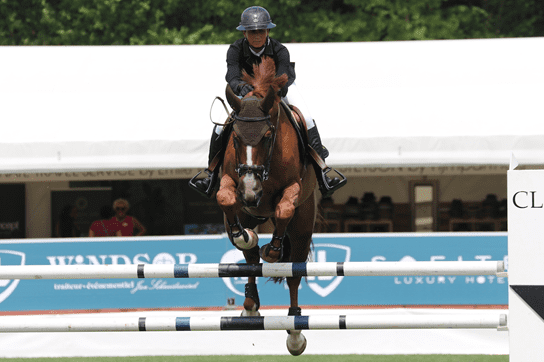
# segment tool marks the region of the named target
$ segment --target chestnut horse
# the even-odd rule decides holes
[[[265,57],[259,66],[254,66],[254,77],[244,73],[243,80],[252,85],[255,89],[240,100],[227,85],[226,96],[235,114],[232,133],[229,138],[224,157],[220,188],[216,196],[217,201],[224,213],[226,226],[229,237],[234,246],[243,251],[247,264],[258,264],[261,258],[268,262],[306,262],[309,255],[316,213],[316,202],[315,198],[316,178],[313,168],[305,159],[297,134],[280,102],[278,90],[288,82],[286,74],[276,78],[274,60]],[[255,277],[249,277],[246,286],[243,316],[260,315],[258,311],[260,305]],[[257,235],[252,229],[270,218],[275,226],[271,242],[259,249]],[[290,298],[289,315],[300,315],[301,311],[298,305],[298,288],[301,281],[300,277],[287,278]],[[306,345],[306,338],[298,331],[288,331],[287,346],[292,355],[302,354]]]

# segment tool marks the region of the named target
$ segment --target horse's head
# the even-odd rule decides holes
[[[254,68],[256,77],[250,77],[245,73],[244,80],[253,85],[255,89],[244,98],[240,99],[234,94],[231,88],[227,85],[226,97],[234,112],[233,140],[236,158],[236,170],[239,179],[237,191],[237,198],[247,207],[259,207],[263,192],[262,182],[268,179],[271,161],[275,142],[278,110],[275,106],[279,102],[278,91],[287,81],[287,76],[275,77],[275,69],[273,59],[264,59],[260,66]],[[259,75],[266,75],[266,80]]]
[[[274,145],[275,127],[271,120],[270,110],[274,104],[275,93],[272,87],[264,99],[260,99],[255,96],[250,96],[240,100],[227,86],[227,99],[235,112],[233,131],[233,140],[236,158],[236,169],[239,179],[237,194],[240,201],[247,207],[258,207],[262,196],[262,182],[267,179]]]

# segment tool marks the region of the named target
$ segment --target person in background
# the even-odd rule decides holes
[[[101,208],[100,212],[101,216],[101,220],[97,220],[92,223],[89,229],[89,237],[99,237],[118,236],[122,236],[121,230],[115,229],[117,224],[112,221],[113,214],[114,214],[110,206],[106,205]]]
[[[113,204],[113,211],[115,212],[115,216],[111,219],[110,219],[115,230],[120,230],[122,236],[140,236],[145,234],[146,229],[136,218],[127,215],[130,206],[127,200],[123,199],[116,199]]]
[[[56,225],[55,232],[56,237],[77,237],[81,236],[81,231],[76,223],[78,212],[76,207],[72,205],[67,205],[62,209],[59,220]]]

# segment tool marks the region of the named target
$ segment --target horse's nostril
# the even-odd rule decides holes
[[[238,192],[237,196],[239,200],[244,206],[249,207],[258,207],[260,203],[262,196],[262,189],[261,191],[253,192],[252,191],[248,192]]]
[[[253,197],[247,198],[246,197],[245,202],[246,206],[251,207],[256,207],[259,205],[260,201],[261,198],[254,195]]]
[[[260,180],[254,173],[249,173],[244,176],[240,181],[237,191],[237,198],[244,206],[249,207],[258,207],[261,199],[263,195],[263,191]]]

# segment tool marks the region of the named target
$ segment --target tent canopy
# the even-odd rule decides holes
[[[337,167],[376,167],[466,165],[507,165],[512,151],[521,164],[544,164],[544,125],[541,106],[544,93],[544,38],[519,38],[511,39],[384,42],[287,44],[296,67],[297,84],[331,154],[327,164]],[[0,173],[185,168],[198,168],[206,166],[209,140],[213,126],[210,120],[210,108],[216,95],[224,98],[227,45],[143,46],[0,47],[0,114],[3,130],[0,140]],[[215,121],[223,121],[225,113],[218,103],[211,113]]]

